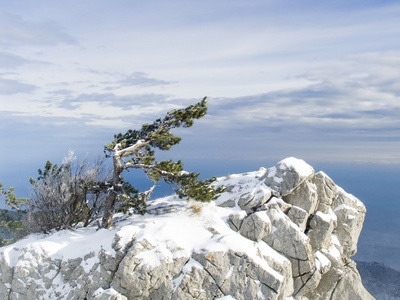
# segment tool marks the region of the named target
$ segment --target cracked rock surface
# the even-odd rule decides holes
[[[374,299],[363,286],[355,264],[350,258],[355,254],[366,211],[362,202],[339,187],[323,172],[315,173],[314,169],[303,161],[295,158],[287,158],[271,168],[219,178],[216,185],[225,185],[228,189],[217,201],[210,203],[196,203],[171,196],[152,201],[145,216],[115,214],[113,228],[97,230],[93,227],[81,228],[56,232],[46,235],[32,235],[12,245],[0,248],[0,299],[95,299],[99,300],[160,299],[217,299],[225,297],[238,300],[245,299]]]

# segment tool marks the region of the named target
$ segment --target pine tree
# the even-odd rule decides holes
[[[113,161],[113,176],[111,186],[108,190],[102,222],[102,227],[107,228],[111,226],[112,220],[112,214],[117,202],[121,203],[120,207],[125,209],[132,208],[138,213],[145,213],[146,209],[146,202],[149,198],[154,186],[149,190],[143,193],[139,193],[132,185],[124,180],[121,175],[126,170],[131,168],[143,170],[147,177],[155,183],[161,179],[173,186],[177,186],[176,192],[181,197],[188,197],[195,200],[206,202],[216,199],[224,189],[220,187],[215,190],[211,183],[217,178],[212,178],[205,180],[197,180],[199,173],[187,172],[183,171],[183,165],[181,161],[173,162],[172,160],[164,161],[156,161],[154,149],[169,150],[173,146],[179,144],[181,138],[174,135],[170,129],[181,127],[187,128],[193,126],[194,120],[204,117],[207,112],[207,101],[205,97],[203,100],[196,104],[187,107],[183,109],[173,110],[167,113],[165,117],[157,119],[151,124],[144,124],[141,129],[137,130],[130,129],[124,134],[120,133],[114,136],[114,141],[105,146],[105,152],[107,156],[112,157]]]

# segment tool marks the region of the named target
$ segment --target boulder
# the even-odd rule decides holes
[[[248,215],[247,214],[245,211],[240,211],[242,212],[238,212],[230,214],[228,218],[227,222],[230,228],[235,231],[239,231],[240,230],[243,223],[244,218]]]
[[[278,193],[282,196],[286,196],[299,186],[303,182],[308,179],[314,176],[314,169],[302,160],[291,157],[285,159],[281,161],[274,167],[268,169],[265,175],[260,179],[263,179],[265,184],[272,189]]]
[[[337,188],[335,184],[331,178],[323,172],[321,171],[315,175],[313,181],[315,185],[318,196],[318,202],[328,205],[329,207],[332,203],[333,198],[335,197],[337,192]]]
[[[337,226],[337,220],[336,215],[331,211],[328,215],[320,211],[317,211],[311,219],[310,224],[310,229],[308,233],[308,237],[310,238],[310,242],[314,250],[319,250],[323,248],[327,249],[330,247],[331,237],[333,231]]]
[[[357,251],[357,244],[362,228],[366,212],[366,209],[363,203],[358,199],[352,195],[347,193],[342,189],[338,187],[338,191],[332,202],[332,208],[337,218],[337,223],[336,234],[338,239],[344,250],[343,254],[349,257],[353,256]]]
[[[244,219],[240,229],[240,234],[245,237],[251,240],[255,241],[259,241],[265,238],[269,234],[271,233],[271,229],[272,227],[271,222],[268,216],[266,211],[258,211],[248,216]]]
[[[288,211],[287,215],[292,222],[299,227],[300,231],[304,232],[306,228],[307,224],[308,216],[309,218],[309,213],[303,209],[297,206],[293,205]]]
[[[253,190],[253,191],[245,193],[241,195],[238,202],[238,206],[242,209],[248,212],[252,212],[253,211],[258,207],[262,205],[268,201],[271,197],[272,196],[272,192],[270,189],[264,188],[261,186]]]
[[[315,184],[309,181],[305,181],[300,185],[295,189],[294,189],[292,193],[286,195],[282,198],[285,202],[296,206],[306,211],[309,215],[314,213],[318,206],[318,195],[317,188]]]

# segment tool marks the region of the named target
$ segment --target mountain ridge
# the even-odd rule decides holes
[[[271,168],[261,168],[257,171],[220,177],[215,184],[227,186],[227,192],[214,202],[200,203],[171,196],[151,201],[146,216],[115,214],[113,228],[97,230],[94,226],[56,232],[49,235],[33,235],[12,245],[0,249],[0,296],[5,299],[112,299],[217,299],[229,297],[239,299],[374,299],[363,286],[355,263],[349,258],[357,252],[357,243],[366,211],[362,202],[339,187],[323,172],[315,173],[314,169],[303,161],[295,158],[287,158]]]
[[[356,262],[358,270],[361,276],[363,284],[372,295],[378,300],[400,300],[400,292],[399,288],[400,284],[400,272],[387,266],[384,264],[376,262],[366,262],[357,260]]]

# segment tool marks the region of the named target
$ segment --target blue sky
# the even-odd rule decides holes
[[[0,181],[7,186],[22,187],[48,159],[59,163],[71,148],[81,157],[102,155],[103,145],[111,141],[115,134],[151,121],[168,111],[195,103],[205,96],[209,96],[209,113],[191,128],[177,131],[184,141],[169,153],[161,153],[162,158],[182,159],[187,166],[232,173],[236,164],[268,167],[288,156],[302,158],[311,164],[324,162],[337,163],[400,164],[400,3],[396,1],[249,1],[241,0],[219,1],[103,1],[64,1],[0,0]]]

